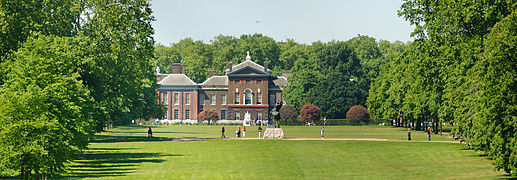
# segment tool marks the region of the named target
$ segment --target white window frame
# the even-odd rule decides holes
[[[212,94],[210,98],[211,104],[212,105],[216,105],[216,97],[218,97],[214,94]]]
[[[168,93],[166,92],[162,94],[162,101],[163,99],[162,104],[168,105]]]
[[[252,105],[253,103],[253,91],[250,89],[246,89],[244,92],[244,98],[243,96],[244,104],[247,105]],[[249,103],[247,103],[247,101],[249,98]]]
[[[190,120],[190,109],[186,109],[185,112],[186,120]]]
[[[179,105],[179,100],[180,102],[179,97],[179,93],[174,93],[174,105]]]
[[[221,105],[226,105],[227,101],[227,96],[228,95],[224,94],[222,95],[221,96]]]
[[[191,93],[185,93],[186,97],[185,96],[186,104],[185,102],[186,105],[190,105],[191,97]]]
[[[235,111],[235,120],[240,120],[240,111]]]

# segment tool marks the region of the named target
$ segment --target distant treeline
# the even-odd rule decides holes
[[[389,61],[388,57],[395,56],[409,46],[401,42],[378,41],[374,38],[361,35],[346,41],[314,42],[310,45],[298,43],[291,39],[278,42],[271,38],[260,34],[252,34],[238,37],[219,35],[208,43],[187,38],[167,46],[159,44],[155,45],[155,58],[153,63],[160,67],[163,73],[170,73],[172,63],[181,63],[186,64],[186,75],[197,82],[203,82],[208,76],[208,70],[215,70],[216,74],[224,75],[224,67],[227,61],[237,64],[245,60],[246,52],[249,51],[253,62],[263,65],[264,61],[268,61],[268,67],[273,70],[273,75],[280,75],[284,71],[289,71],[293,74],[289,78],[289,84],[284,91],[284,99],[288,105],[292,106],[299,110],[305,104],[312,103],[320,108],[324,117],[333,118],[345,118],[346,113],[351,106],[366,104],[370,82],[378,76],[382,65]]]

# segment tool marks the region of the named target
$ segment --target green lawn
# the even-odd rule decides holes
[[[494,172],[490,160],[471,150],[465,150],[465,145],[456,143],[441,143],[390,141],[385,142],[367,141],[298,141],[276,140],[217,140],[195,141],[172,141],[168,138],[187,137],[214,138],[220,137],[220,127],[206,126],[161,126],[153,128],[156,137],[151,140],[145,138],[147,127],[122,127],[98,134],[96,143],[92,143],[86,154],[69,165],[72,173],[63,175],[67,178],[166,179],[186,178],[191,179],[347,179],[355,178],[366,179],[481,179],[512,178],[500,172]],[[327,127],[328,136],[336,138],[379,138],[395,140],[404,140],[408,133],[402,128],[378,127],[346,127]],[[319,127],[283,127],[287,137],[319,137]],[[417,140],[425,141],[425,134],[414,132]],[[256,135],[256,128],[248,128],[250,137]],[[227,131],[227,137],[233,135],[234,127],[229,127]],[[447,138],[434,136],[433,139],[445,140]]]
[[[374,138],[394,140],[407,140],[407,128],[398,128],[387,126],[327,126],[325,129],[325,138]],[[177,138],[184,137],[207,138],[217,138],[221,137],[221,126],[177,126],[151,126],[153,130],[154,136],[158,138],[153,140],[164,140],[164,138]],[[147,140],[147,130],[145,127],[135,126],[126,126],[104,132],[96,135],[96,142],[117,141],[138,141]],[[289,138],[320,138],[320,126],[282,126],[286,137]],[[412,131],[412,139],[415,141],[427,141],[425,132],[421,131]],[[247,128],[247,137],[258,137],[258,133],[256,125]],[[226,126],[226,137],[231,138],[235,137],[235,131],[237,126]],[[433,133],[432,140],[443,141],[453,141],[453,139],[449,138],[445,135],[434,135]],[[264,131],[267,127],[263,127]]]

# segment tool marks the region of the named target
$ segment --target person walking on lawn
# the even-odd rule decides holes
[[[247,136],[246,135],[246,126],[243,126],[243,137]]]
[[[408,141],[411,141],[411,128],[408,128]]]
[[[258,127],[259,139],[261,136],[262,129],[261,126]]]
[[[235,133],[236,133],[236,137],[240,137],[240,132],[241,134],[240,130],[241,132],[240,127],[241,126],[238,126]]]
[[[223,123],[222,128],[221,132],[222,132],[221,138],[226,138],[225,135],[225,126]]]
[[[431,141],[431,135],[432,131],[431,128],[428,127],[427,132],[427,137],[428,141]]]
[[[148,137],[151,138],[152,138],[152,133],[153,135],[151,128],[152,127],[149,127],[148,132]]]

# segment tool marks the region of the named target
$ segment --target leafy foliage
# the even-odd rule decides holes
[[[515,116],[515,68],[515,13],[517,5],[514,1],[471,1],[463,0],[451,2],[419,0],[409,0],[404,2],[398,13],[416,27],[412,35],[417,39],[406,48],[394,51],[394,56],[387,56],[389,62],[382,69],[378,77],[373,81],[367,104],[374,118],[394,119],[398,126],[415,124],[417,129],[421,129],[420,125],[430,122],[435,130],[443,122],[454,124],[453,133],[464,140],[472,148],[483,151],[496,160],[496,169],[515,174],[516,166],[513,147],[515,139],[514,122]]]
[[[163,108],[156,104],[156,78],[150,60],[154,51],[153,30],[150,23],[153,19],[149,2],[145,0],[110,2],[98,0],[90,1],[23,1],[0,1],[1,50],[0,93],[2,106],[0,110],[0,122],[2,130],[0,134],[0,172],[20,172],[22,178],[30,178],[33,173],[46,176],[64,171],[64,164],[86,148],[90,135],[96,131],[101,131],[108,125],[128,124],[131,119],[155,117],[162,115]]]
[[[346,118],[355,124],[358,124],[363,123],[368,124],[369,122],[369,114],[366,109],[362,106],[361,105],[357,105],[352,107],[347,111]]]
[[[289,105],[283,105],[280,110],[280,114],[281,118],[282,119],[287,123],[288,120],[292,121],[296,121],[296,120],[298,116],[298,111],[293,107]]]
[[[17,170],[26,176],[30,175],[33,171],[37,174],[50,175],[63,171],[66,163],[87,146],[89,137],[94,131],[94,122],[92,116],[93,100],[89,95],[89,90],[83,85],[79,74],[81,65],[90,63],[87,59],[83,59],[86,46],[84,39],[60,38],[41,36],[37,38],[29,38],[12,57],[13,61],[9,62],[7,66],[9,73],[4,85],[0,89],[0,123],[1,127],[0,136],[0,160],[2,168]]]
[[[211,121],[209,122],[217,121],[219,119],[218,114],[214,111],[210,110],[207,110],[200,112],[198,116],[198,119],[202,121]]]
[[[307,104],[303,106],[300,112],[300,120],[302,123],[313,122],[319,121],[321,117],[321,113],[319,108],[316,106],[312,104]]]

